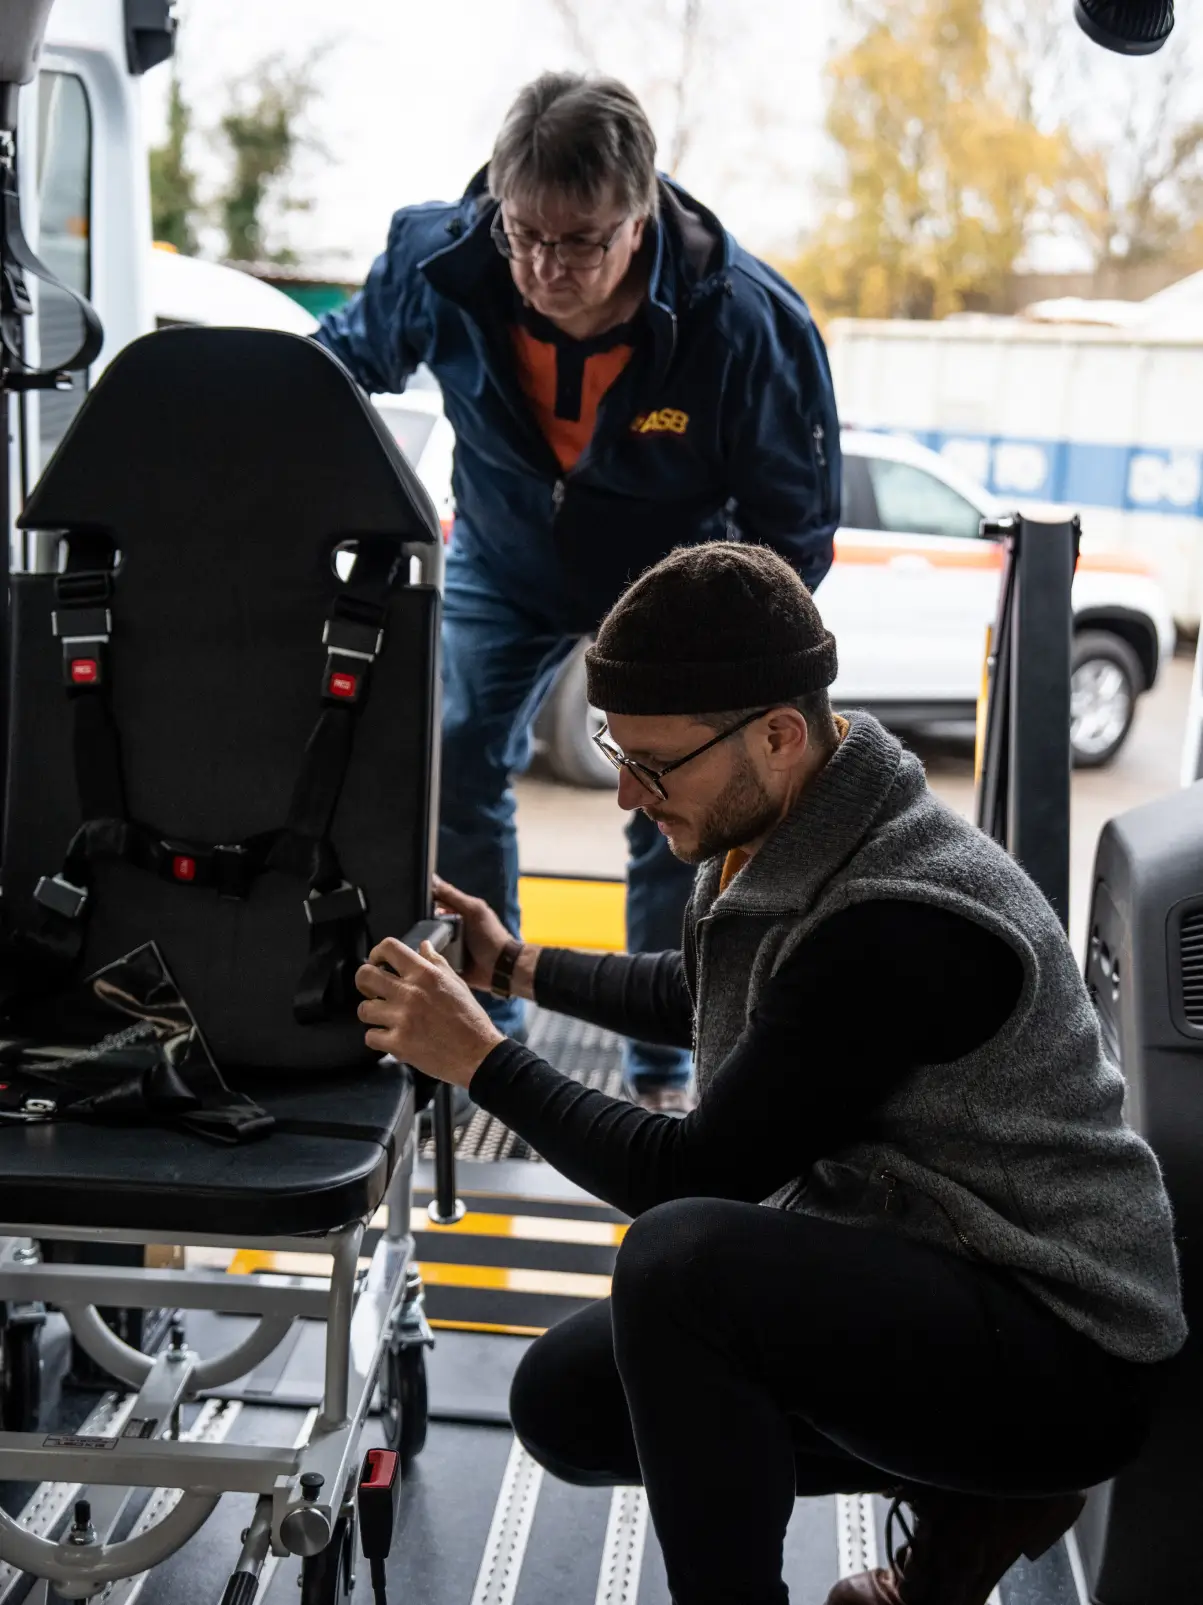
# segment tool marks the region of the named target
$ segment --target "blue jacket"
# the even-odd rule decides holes
[[[408,206],[393,216],[387,245],[358,294],[322,321],[317,337],[369,392],[398,392],[423,362],[438,379],[457,442],[454,476],[456,557],[552,630],[590,632],[631,579],[678,544],[736,536],[765,544],[786,556],[812,588],[829,569],[840,504],[840,436],[826,353],[803,300],[778,274],[740,247],[712,214],[669,180],[661,181],[661,212],[649,246],[653,254],[642,346],[602,402],[592,440],[574,468],[565,473],[536,424],[511,361],[512,279],[488,234],[495,208],[481,173],[458,202]]]

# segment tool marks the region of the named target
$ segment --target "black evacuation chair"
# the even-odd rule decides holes
[[[360,1431],[379,1376],[388,1438],[402,1464],[420,1449],[425,1431],[424,1320],[409,1228],[416,1100],[410,1071],[365,1049],[352,977],[374,940],[408,933],[429,915],[436,776],[441,533],[433,508],[384,426],[337,361],[308,340],[271,332],[187,328],[151,334],[119,354],[89,397],[29,501],[21,524],[58,548],[57,571],[18,574],[12,583],[11,732],[3,849],[5,1035],[48,1067],[29,1096],[17,1080],[0,1110],[0,1296],[13,1308],[53,1303],[89,1356],[137,1394],[124,1428],[99,1437],[0,1432],[0,1480],[77,1484],[93,1489],[91,1521],[58,1543],[30,1534],[0,1512],[0,1558],[73,1599],[160,1563],[199,1529],[226,1490],[258,1498],[226,1600],[251,1601],[267,1554],[303,1556],[303,1605],[348,1598]],[[136,1077],[108,1107],[52,1080],[60,1002],[151,943],[209,1047],[177,1078]],[[270,1448],[181,1441],[166,1435],[181,1406],[256,1369],[302,1318],[326,1320],[325,1394],[307,1441]],[[333,1256],[330,1280],[262,1278],[55,1260],[56,1243],[298,1248]],[[120,1341],[97,1307],[200,1309],[256,1317],[251,1333],[225,1354],[201,1358],[181,1341],[153,1356]],[[130,1486],[185,1490],[158,1524],[116,1541],[106,1526]],[[388,1220],[365,1274],[360,1259],[365,1234],[385,1203]]]

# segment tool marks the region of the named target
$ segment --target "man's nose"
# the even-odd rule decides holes
[[[536,249],[533,259],[533,265],[537,279],[542,282],[553,282],[564,276],[564,270],[556,255],[555,248],[540,244]]]
[[[633,811],[655,800],[649,790],[624,766],[619,771],[617,802],[624,811]]]

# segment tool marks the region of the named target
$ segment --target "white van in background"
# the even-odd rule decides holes
[[[249,274],[223,265],[179,254],[171,247],[157,242],[147,256],[148,293],[155,328],[193,324],[224,325],[281,330],[308,336],[318,327],[313,316],[289,296]]]

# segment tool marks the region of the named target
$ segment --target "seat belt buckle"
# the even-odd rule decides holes
[[[325,622],[322,639],[328,653],[323,683],[322,699],[327,703],[344,706],[354,706],[360,703],[365,693],[371,668],[383,646],[383,631],[378,624],[359,620],[335,613]]]
[[[353,660],[349,661],[342,654],[332,653],[328,656],[323,681],[322,702],[345,707],[358,705],[363,699],[370,665],[360,665]]]
[[[185,886],[197,883],[201,868],[202,855],[190,845],[163,840],[158,845],[157,854],[161,855],[160,872],[163,878]]]
[[[34,888],[34,901],[50,911],[70,921],[80,917],[88,901],[89,893],[87,889],[76,886],[59,874],[49,877],[41,877]]]
[[[63,680],[67,689],[96,689],[105,683],[105,656],[111,633],[111,611],[104,607],[73,607],[52,612],[53,634],[61,641],[63,650]]]
[[[336,614],[327,619],[324,626],[322,640],[330,654],[356,658],[372,663],[379,655],[383,645],[383,631],[378,624],[357,620]]]
[[[367,898],[362,888],[344,882],[343,885],[328,893],[309,892],[303,904],[307,920],[312,927],[361,919],[367,912]]]
[[[357,1490],[357,1503],[362,1552],[367,1560],[384,1561],[390,1554],[397,1518],[402,1480],[400,1454],[392,1450],[377,1448],[368,1450],[361,1467]]]

